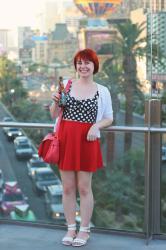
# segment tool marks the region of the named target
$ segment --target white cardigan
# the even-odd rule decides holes
[[[107,87],[103,86],[104,85],[97,84],[99,94],[98,105],[97,121],[99,121],[105,118],[108,118],[113,119],[113,115],[112,102],[110,93]]]
[[[98,109],[96,122],[100,121],[100,120],[108,118],[113,120],[113,115],[112,102],[110,93],[107,87],[104,86],[100,84],[97,84],[98,92],[99,92],[98,105]],[[55,126],[56,126],[58,118],[57,117]],[[99,130],[98,137],[100,137],[100,132]],[[67,82],[65,82],[64,84],[66,87]]]

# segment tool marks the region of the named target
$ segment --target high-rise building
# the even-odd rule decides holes
[[[146,71],[146,55],[145,55],[141,57],[136,56],[137,70],[137,78],[138,78],[140,82],[142,87],[142,91],[146,93],[149,91],[147,84],[146,78],[147,80]],[[143,29],[139,36],[139,39],[145,39],[147,36],[147,27],[146,22],[147,18],[143,8],[141,8],[131,11],[130,16],[130,18],[133,24],[135,24],[140,25],[144,23],[144,31]],[[144,42],[141,44],[139,44],[139,47],[145,47],[145,43]]]
[[[45,17],[45,32],[47,33],[53,30],[55,26],[56,23],[64,22],[65,20],[65,16],[63,10],[63,3],[62,1],[58,1],[60,2],[58,3],[54,1],[50,1],[50,0],[45,3],[44,15]]]
[[[151,18],[151,13],[147,14],[147,24],[148,40],[149,44],[152,36],[152,46],[153,44],[158,47],[157,48],[158,58],[155,62],[155,64],[152,64],[152,69],[151,66],[151,60],[149,59],[147,59],[147,73],[148,79],[151,79],[151,68],[152,70],[152,80],[157,81],[166,82],[166,35],[166,12],[155,12],[157,13],[153,13],[153,18]],[[152,35],[151,37],[151,33],[152,31]],[[160,63],[162,60],[162,64]]]
[[[8,47],[8,30],[6,29],[0,29],[0,42],[1,46],[3,49],[3,50],[7,51]]]
[[[79,28],[80,22],[80,20],[84,17],[85,19],[85,15],[80,11],[79,11],[77,7],[71,3],[70,5],[66,3],[65,1],[66,5],[64,9],[65,23],[66,21],[67,26],[69,31],[73,33],[73,34],[75,37]]]
[[[162,11],[166,11],[166,0],[143,0],[144,2],[144,9],[148,9],[153,11],[154,12]]]
[[[27,63],[31,62],[32,58],[32,48],[34,47],[34,43],[32,39],[33,33],[33,32],[30,27],[26,26],[28,27],[19,27],[18,30],[18,41],[19,57],[20,61],[24,62],[22,63]]]
[[[71,33],[68,30],[66,23],[57,23],[55,26],[55,28],[51,34],[49,41],[48,56],[49,63],[52,62],[60,61],[63,62],[70,62],[74,54],[77,50],[78,48],[77,39],[73,37]]]
[[[54,75],[55,78],[56,76],[56,80],[58,79],[58,75],[57,71],[61,71],[61,74],[63,69],[63,75],[71,75],[70,68],[71,61],[73,57],[73,56],[78,49],[78,44],[77,40],[68,30],[66,23],[56,23],[56,24],[53,31],[48,34],[48,39],[40,39],[35,40],[35,46],[32,51],[33,60],[34,62],[44,64],[48,66],[50,73]],[[56,75],[55,73],[56,70]],[[73,75],[73,70],[72,73]]]

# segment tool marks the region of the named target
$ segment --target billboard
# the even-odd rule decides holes
[[[117,34],[117,32],[112,30],[85,30],[85,46],[86,48],[90,48],[98,52],[103,44],[110,44],[111,41],[114,40]]]

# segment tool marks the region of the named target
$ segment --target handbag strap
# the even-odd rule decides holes
[[[58,135],[61,121],[62,120],[63,112],[63,108],[61,108],[59,115],[57,124],[54,130],[55,133],[56,131],[56,135]],[[66,87],[65,88],[65,89],[66,94],[69,90],[72,83],[72,82],[70,79],[67,83]]]

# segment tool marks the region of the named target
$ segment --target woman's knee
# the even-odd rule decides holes
[[[79,183],[78,186],[78,190],[80,195],[82,196],[86,196],[90,194],[92,192],[91,187],[90,185],[85,185],[85,183]]]
[[[76,189],[75,185],[72,184],[74,183],[66,183],[64,184],[63,185],[63,194],[68,195],[72,195],[70,194],[76,193]]]
[[[63,188],[63,194],[68,195],[69,195],[76,192],[76,180],[75,173],[72,171],[60,171],[61,177]]]

